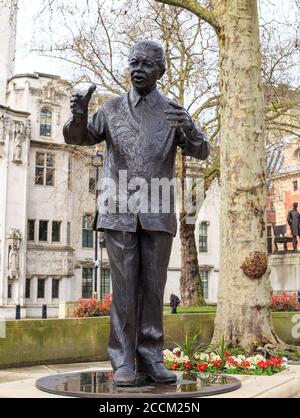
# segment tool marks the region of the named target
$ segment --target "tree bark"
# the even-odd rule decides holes
[[[195,236],[195,225],[186,223],[185,218],[184,206],[182,202],[182,214],[181,212],[179,221],[180,227],[181,253],[181,272],[180,283],[181,305],[185,307],[192,306],[205,306],[206,304],[204,299],[203,292],[199,270],[198,257]],[[184,201],[184,184],[186,177],[186,163],[185,156],[181,154],[180,158],[181,162],[180,172],[181,188],[181,196]]]
[[[267,268],[266,245],[266,190],[264,124],[264,103],[261,76],[261,63],[257,6],[255,0],[215,1],[219,25],[218,34],[220,54],[221,122],[221,215],[220,219],[221,229],[221,256],[218,304],[213,343],[219,343],[223,337],[227,343],[242,347],[248,351],[267,344],[275,345],[280,342],[273,329],[270,309],[272,291]],[[258,278],[251,278],[240,268],[247,258],[247,268],[254,268],[261,262],[261,270]]]
[[[217,344],[224,338],[226,343],[241,347],[250,352],[261,346],[271,345],[275,347],[283,344],[274,332],[271,315],[271,288],[267,266],[266,241],[266,189],[264,123],[264,103],[261,73],[261,59],[257,5],[256,0],[212,0],[213,9],[200,10],[198,0],[157,0],[157,1],[185,8],[191,11],[214,27],[218,35],[220,62],[221,120],[221,147],[220,151],[221,183],[221,247],[220,278],[218,297],[218,306],[212,343]]]
[[[186,225],[184,220],[180,219],[181,254],[182,262],[180,282],[181,302],[181,306],[205,306],[206,304],[203,295],[203,293],[199,271],[197,251],[195,239],[195,225],[191,224]]]

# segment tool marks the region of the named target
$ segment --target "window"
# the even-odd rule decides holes
[[[101,273],[100,286],[101,286],[100,293],[100,298],[103,299],[106,295],[110,293],[110,269],[101,269]]]
[[[71,245],[71,224],[69,221],[67,224],[67,245]]]
[[[208,222],[201,222],[199,226],[199,252],[207,252],[208,250]]]
[[[52,299],[58,299],[59,297],[59,286],[60,280],[58,279],[53,279],[52,282]]]
[[[203,294],[204,298],[208,298],[208,271],[201,271],[200,269],[200,276],[203,292]]]
[[[39,241],[42,241],[47,242],[48,240],[48,221],[42,220],[40,220],[39,223]]]
[[[8,299],[12,299],[12,283],[8,283],[8,291],[7,295]]]
[[[83,268],[82,271],[82,298],[91,298],[93,289],[92,290],[93,280],[93,271],[95,271],[91,268]]]
[[[96,190],[96,168],[92,166],[90,166],[89,169],[89,192],[95,194]]]
[[[298,190],[298,181],[296,180],[294,181],[293,182],[293,190],[294,192]]]
[[[27,240],[30,241],[34,241],[35,237],[35,220],[28,220],[27,231]]]
[[[37,298],[42,299],[44,299],[45,295],[45,280],[43,279],[38,279],[37,297]]]
[[[31,281],[30,279],[26,279],[25,295],[26,300],[27,299],[30,299],[30,295],[31,297],[30,293],[31,293],[30,291]]]
[[[49,109],[45,108],[44,107],[41,111],[40,116],[40,135],[42,136],[46,136],[50,137],[51,136],[52,126],[52,113]]]
[[[54,185],[55,163],[55,156],[52,154],[37,152],[36,155],[35,181],[36,186],[37,185],[50,186]]]
[[[92,216],[90,215],[85,215],[83,216],[82,235],[82,247],[85,248],[93,248],[93,239],[92,220]]]
[[[60,237],[61,226],[61,222],[57,221],[53,221],[52,224],[52,242],[60,242],[61,238]]]
[[[269,226],[267,228],[267,244],[268,254],[272,254],[273,249],[272,244],[272,228],[273,227]]]

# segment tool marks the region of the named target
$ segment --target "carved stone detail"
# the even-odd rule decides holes
[[[32,250],[28,250],[27,255],[27,275],[46,275],[53,276],[51,275],[66,276],[72,276],[74,268],[73,259],[72,253],[64,251],[54,251]]]
[[[15,229],[13,229],[10,233],[7,239],[8,239],[8,278],[11,280],[15,279],[18,280],[19,276],[19,253],[21,238],[21,234],[19,230]]]

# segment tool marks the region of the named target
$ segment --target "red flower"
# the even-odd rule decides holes
[[[187,362],[189,363],[185,363],[184,368],[187,370],[191,369],[193,365],[192,364],[191,362]]]
[[[235,367],[239,366],[238,365],[238,362],[233,359],[235,358],[230,357],[227,359],[227,363]]]
[[[170,369],[175,370],[180,366],[176,363],[172,363],[170,366]]]
[[[241,366],[245,368],[249,368],[251,364],[249,363],[251,362],[246,361],[242,361],[241,364]]]
[[[220,360],[215,360],[211,362],[212,365],[217,367],[221,367],[222,365],[222,361]]]
[[[269,364],[274,366],[276,368],[280,368],[283,362],[283,359],[281,358],[272,358],[268,360]]]
[[[270,363],[268,361],[262,360],[258,362],[257,365],[259,368],[266,369],[269,367]]]
[[[207,364],[198,364],[197,367],[196,367],[198,371],[205,371],[207,368]]]

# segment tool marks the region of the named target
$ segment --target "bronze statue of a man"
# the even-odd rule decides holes
[[[291,234],[293,237],[293,248],[295,252],[297,249],[297,245],[298,241],[297,240],[297,236],[299,236],[300,238],[300,214],[298,211],[298,204],[299,203],[295,202],[293,204],[293,208],[288,212],[287,221],[289,225],[291,230]]]
[[[163,297],[173,237],[176,233],[176,218],[173,187],[170,191],[170,211],[162,210],[165,199],[159,196],[153,204],[150,191],[153,179],[159,180],[163,179],[172,180],[175,176],[175,163],[177,146],[181,148],[185,154],[203,160],[209,155],[209,144],[201,130],[197,127],[185,109],[162,94],[157,88],[157,81],[164,75],[166,63],[165,54],[159,43],[152,41],[139,41],[132,48],[129,58],[129,69],[133,86],[127,94],[108,101],[88,121],[87,114],[89,100],[96,87],[92,85],[86,94],[74,93],[71,97],[71,110],[74,116],[64,126],[64,136],[66,144],[85,145],[94,145],[102,141],[106,141],[105,170],[105,183],[97,218],[97,228],[105,231],[106,244],[110,263],[113,294],[111,313],[110,340],[108,350],[114,371],[114,384],[121,386],[135,385],[135,378],[147,378],[153,381],[167,383],[176,381],[176,375],[166,370],[163,364]],[[133,196],[132,181],[141,184],[144,191],[138,199],[132,200]],[[124,184],[117,189],[111,187],[114,183]],[[129,186],[124,193],[124,185]]]

